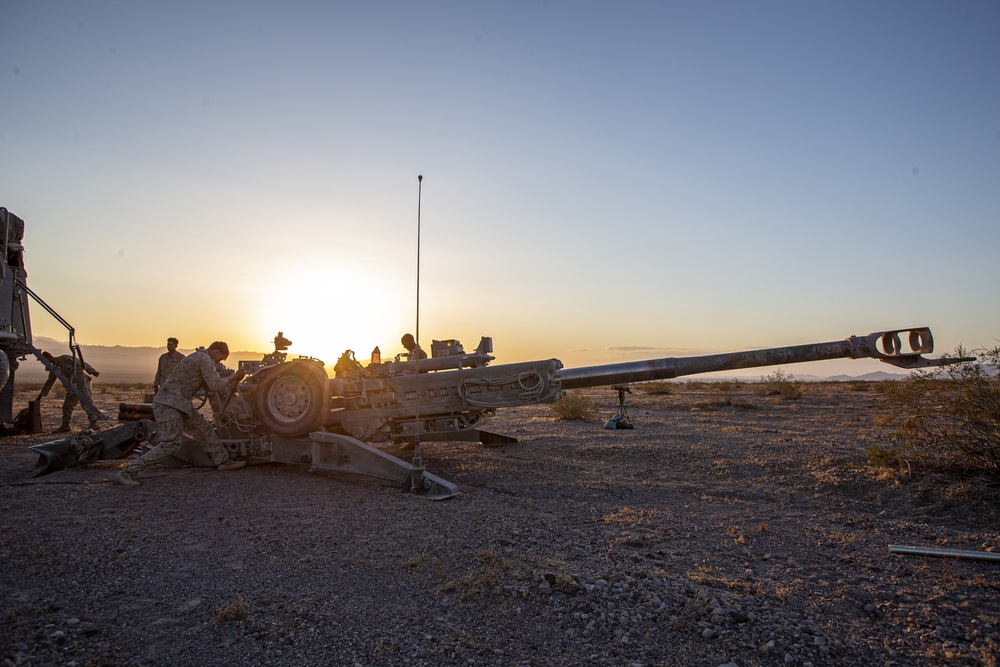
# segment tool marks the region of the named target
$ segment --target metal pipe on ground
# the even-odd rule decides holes
[[[946,558],[952,558],[966,560],[975,560],[995,562],[1000,562],[1000,553],[947,549],[918,547],[898,545],[889,545],[889,551],[892,553],[897,553],[905,555],[913,555]]]

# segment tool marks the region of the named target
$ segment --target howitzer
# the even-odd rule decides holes
[[[692,357],[658,359],[567,369],[556,359],[491,366],[492,340],[484,337],[476,351],[467,355],[457,341],[434,341],[431,359],[390,361],[362,366],[348,349],[335,367],[336,377],[329,380],[321,365],[312,360],[292,361],[259,370],[240,386],[241,393],[249,402],[255,416],[273,433],[296,438],[321,429],[369,442],[420,440],[479,440],[485,444],[514,441],[477,428],[500,408],[559,401],[566,390],[665,379],[712,372],[846,358],[873,358],[907,369],[939,365],[943,360],[922,357],[933,350],[933,339],[928,327],[870,333],[833,342]]]
[[[335,378],[329,378],[320,360],[304,357],[287,362],[278,345],[291,344],[279,334],[275,340],[276,352],[257,362],[239,362],[247,377],[238,385],[238,396],[221,397],[215,404],[225,406],[215,421],[216,433],[232,457],[253,462],[311,463],[311,469],[366,474],[396,481],[404,488],[435,500],[458,494],[456,486],[386,453],[367,443],[447,440],[478,441],[484,444],[515,443],[516,439],[479,428],[500,408],[557,402],[567,390],[673,378],[712,372],[846,358],[873,358],[906,369],[936,366],[958,359],[928,359],[921,355],[933,352],[933,339],[927,327],[873,333],[832,342],[692,357],[669,358],[566,369],[557,358],[492,366],[492,339],[484,337],[475,351],[467,354],[457,340],[434,341],[431,358],[376,360],[364,367],[348,349],[335,366]],[[211,462],[192,440],[175,455],[182,463],[210,466]],[[152,419],[150,404],[121,404],[120,421]],[[53,447],[34,448],[54,459]],[[36,474],[49,472],[41,460]]]
[[[556,359],[491,366],[492,340],[484,337],[473,354],[466,354],[458,341],[434,341],[431,359],[397,360],[363,366],[348,349],[335,366],[336,377],[329,379],[318,361],[305,359],[259,368],[240,387],[241,397],[252,414],[252,421],[269,433],[270,460],[287,462],[310,461],[314,469],[368,474],[397,481],[406,490],[424,493],[426,498],[446,498],[458,493],[457,487],[366,444],[383,441],[476,440],[484,444],[514,443],[516,439],[479,429],[499,408],[557,402],[566,390],[672,378],[711,372],[846,358],[873,358],[906,369],[938,366],[958,359],[928,359],[921,355],[933,352],[933,338],[928,327],[877,332],[833,342],[683,358],[669,358],[569,369]],[[305,433],[311,433],[307,447],[303,443]]]

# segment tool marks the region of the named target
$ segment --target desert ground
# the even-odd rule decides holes
[[[674,383],[667,394],[632,393],[628,404],[635,430],[605,430],[601,424],[616,411],[617,394],[607,389],[585,393],[598,407],[590,420],[560,421],[549,405],[502,410],[485,428],[517,437],[519,443],[491,448],[467,443],[424,443],[426,469],[460,486],[462,494],[443,502],[422,501],[377,478],[309,472],[307,466],[264,464],[228,473],[196,468],[154,468],[142,475],[139,488],[125,488],[111,481],[121,462],[106,461],[32,479],[35,456],[27,447],[57,435],[0,438],[0,657],[5,665],[596,665],[864,665],[996,665],[1000,647],[1000,564],[891,554],[889,544],[997,552],[1000,539],[996,485],[917,476],[870,464],[865,447],[887,443],[873,416],[882,396],[876,383],[808,383],[798,401],[759,396],[751,384]],[[95,401],[113,420],[118,402],[141,400],[146,386],[95,384]],[[59,423],[60,393],[44,403],[44,427]],[[19,386],[15,411],[37,392],[38,385]],[[87,419],[79,409],[73,425],[83,429]]]

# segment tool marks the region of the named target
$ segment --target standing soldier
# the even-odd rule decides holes
[[[167,352],[163,354],[159,357],[153,388],[154,393],[158,391],[160,387],[180,361],[186,356],[178,351],[177,352],[178,339],[174,337],[167,338]]]
[[[74,387],[89,398],[91,397],[91,383],[90,376],[98,377],[100,373],[81,359],[70,355],[63,355],[56,357],[47,351],[41,353],[49,363],[53,364],[64,377],[71,382]],[[70,423],[73,411],[80,400],[77,396],[68,390],[62,408],[62,425],[53,432],[67,432],[71,430]],[[51,371],[36,400],[40,402],[43,398],[47,396],[57,380],[57,376]],[[89,418],[88,428],[99,429],[100,413],[96,412],[90,405],[84,405]]]
[[[146,468],[164,461],[175,453],[182,445],[184,431],[194,437],[221,471],[238,470],[246,465],[245,461],[231,460],[211,425],[191,403],[196,392],[203,386],[210,392],[221,392],[245,376],[243,371],[238,372],[228,379],[222,379],[215,367],[229,356],[229,348],[225,342],[215,341],[205,350],[199,349],[181,360],[157,393],[153,400],[154,417],[157,428],[156,445],[139,458],[131,460],[115,478],[120,484],[128,486],[140,485],[134,477]]]

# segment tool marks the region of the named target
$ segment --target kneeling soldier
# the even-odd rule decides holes
[[[231,460],[218,438],[213,427],[191,403],[196,392],[203,386],[209,391],[220,392],[244,377],[245,373],[241,371],[226,379],[222,379],[215,367],[229,356],[229,348],[225,342],[218,341],[212,343],[207,350],[198,350],[180,361],[163,384],[153,399],[153,409],[157,430],[155,446],[140,457],[129,462],[115,478],[121,485],[138,486],[136,475],[148,467],[162,462],[174,454],[182,444],[184,431],[194,437],[221,471],[237,470],[246,466],[246,461]]]

